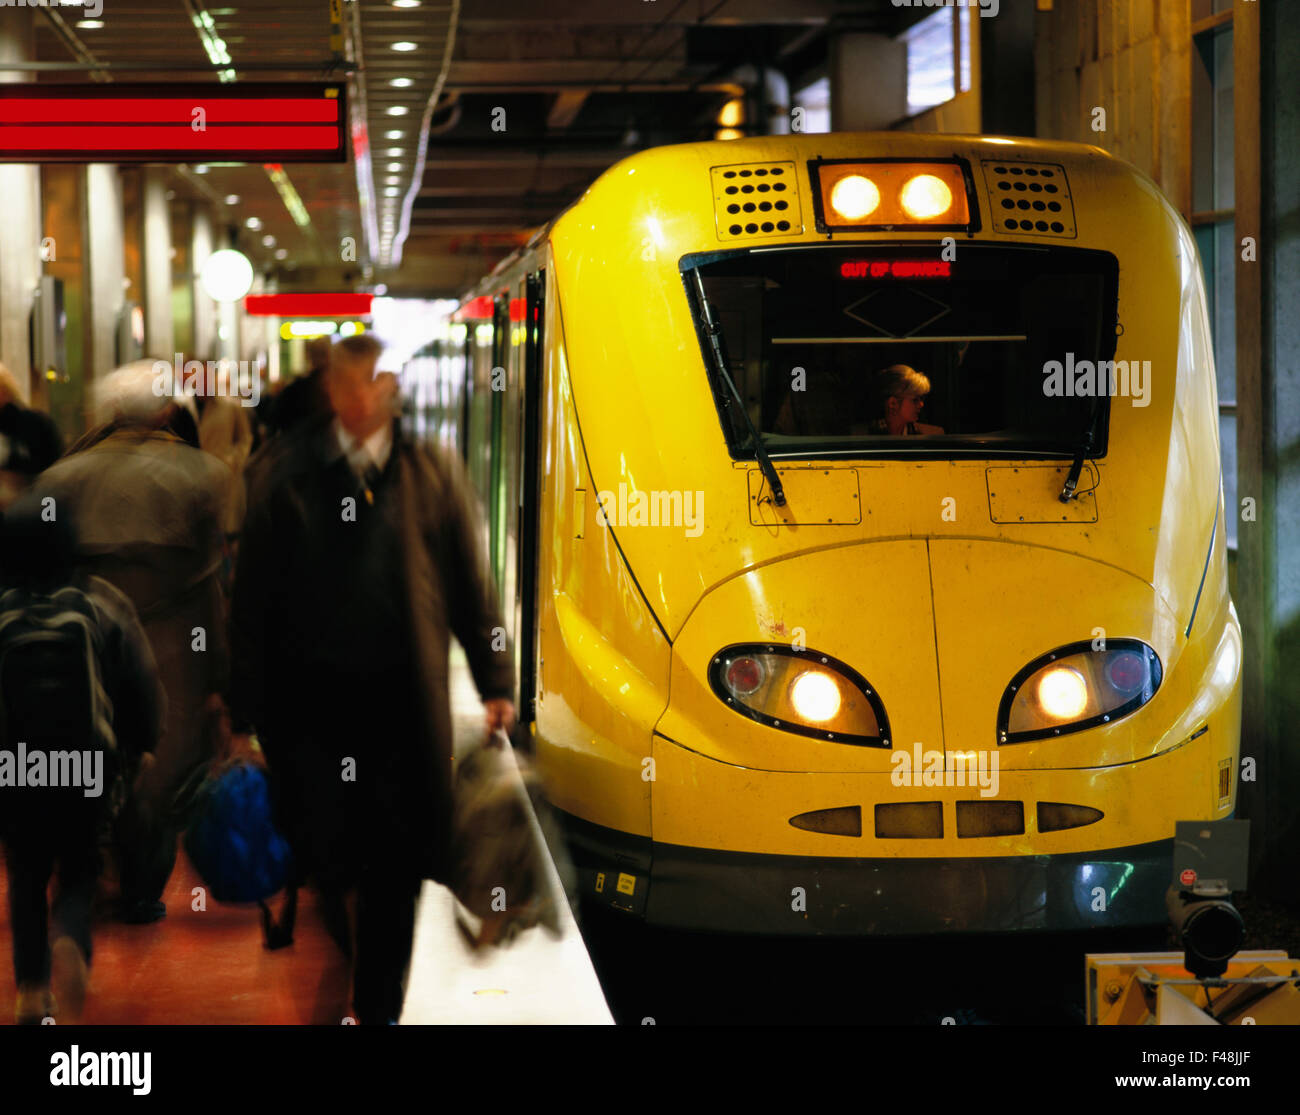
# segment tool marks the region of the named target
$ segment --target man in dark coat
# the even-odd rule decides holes
[[[343,892],[357,889],[354,1004],[361,1023],[395,1022],[400,1017],[421,880],[446,881],[450,848],[452,744],[448,665],[450,635],[462,643],[491,728],[509,730],[514,720],[514,663],[485,561],[474,497],[455,459],[405,439],[375,371],[381,345],[365,334],[338,342],[332,354],[328,385],[335,415],[314,419],[288,435],[250,497],[233,591],[232,709],[236,725],[255,725],[276,787],[276,812],[304,873],[316,879],[327,911],[341,912]],[[346,949],[346,932],[332,928]]]
[[[306,350],[310,365],[308,372],[291,380],[271,401],[269,426],[272,434],[284,434],[310,419],[332,413],[325,381],[331,346],[329,337],[317,337],[307,341]]]

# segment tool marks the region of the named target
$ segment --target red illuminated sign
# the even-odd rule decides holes
[[[183,88],[171,83],[154,85],[0,85],[0,162],[55,162],[60,161],[133,163],[202,162],[341,162],[347,160],[345,87],[339,83],[205,84]]]
[[[331,294],[309,293],[305,294],[267,294],[249,295],[244,299],[246,313],[252,316],[272,316],[306,318],[337,317],[358,317],[371,315],[373,294],[337,293]]]
[[[479,320],[489,320],[493,319],[495,306],[493,299],[487,296],[479,296],[469,301],[459,308],[453,316],[454,321]]]
[[[841,264],[840,271],[841,277],[850,279],[867,278],[951,278],[951,261],[936,260],[870,260],[868,261],[847,261]]]

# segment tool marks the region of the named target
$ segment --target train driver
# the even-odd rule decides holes
[[[918,421],[925,399],[931,389],[930,381],[926,376],[907,365],[897,364],[884,369],[877,374],[878,419],[871,424],[868,431],[876,435],[893,436],[940,435],[945,432],[941,426],[924,424]]]

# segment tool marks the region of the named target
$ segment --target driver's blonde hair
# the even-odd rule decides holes
[[[885,410],[889,399],[902,397],[910,392],[917,395],[927,395],[931,390],[930,381],[925,375],[904,364],[898,364],[887,367],[878,373],[877,394],[881,411]]]

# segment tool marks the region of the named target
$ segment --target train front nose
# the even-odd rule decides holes
[[[1161,919],[1174,819],[1214,815],[1231,807],[1207,793],[1204,776],[1222,726],[1193,700],[1225,667],[1217,660],[1185,665],[1173,655],[1177,623],[1150,585],[1111,566],[1055,550],[998,541],[931,539],[872,542],[797,555],[750,571],[706,594],[673,644],[670,702],[655,731],[650,792],[653,851],[647,917],[654,922],[767,932],[901,933],[1150,924]],[[999,735],[1003,698],[1024,668],[1071,644],[1082,658],[1064,660],[1045,698],[1064,727],[1027,739]],[[845,738],[846,724],[826,715],[837,705],[826,682],[810,686],[811,701],[794,699],[800,679],[829,674],[844,706],[845,678],[878,705],[879,738]],[[1086,723],[1105,679],[1142,697],[1113,718]],[[1090,660],[1094,637],[1126,648],[1121,655]],[[1231,681],[1215,701],[1231,716]],[[1224,634],[1224,654],[1232,651],[1235,624]]]

